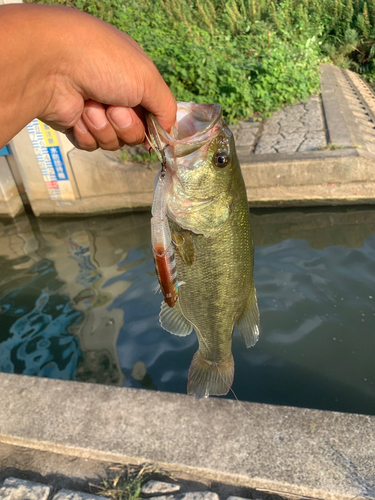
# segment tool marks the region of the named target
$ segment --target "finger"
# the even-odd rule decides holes
[[[145,126],[140,116],[140,112],[136,109],[118,106],[109,106],[106,112],[107,117],[117,134],[119,138],[129,145],[134,145],[142,143],[145,137]]]
[[[92,100],[90,100],[85,102],[82,118],[87,128],[98,144],[101,149],[114,151],[122,147],[124,143],[118,136],[116,132],[106,116],[106,108],[101,104]]]
[[[162,127],[168,132],[175,123],[176,122],[177,104],[176,100],[172,93],[154,65],[154,70],[152,75],[149,74],[145,75],[144,82],[144,94],[140,104],[147,110],[154,114],[154,115]],[[154,99],[156,95],[158,99]],[[146,68],[150,71],[151,68]]]
[[[93,151],[99,148],[98,144],[87,128],[85,124],[81,118],[80,118],[76,125],[73,127],[73,131],[68,135],[69,140],[71,140],[76,148],[89,151]]]

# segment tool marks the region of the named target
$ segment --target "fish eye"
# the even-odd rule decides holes
[[[223,151],[219,152],[215,155],[215,165],[220,168],[224,168],[228,163],[229,159],[229,155],[227,152]]]

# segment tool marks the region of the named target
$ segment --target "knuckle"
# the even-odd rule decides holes
[[[99,146],[97,145],[89,145],[91,146],[86,145],[82,145],[78,143],[76,147],[78,149],[90,152],[92,152],[98,149]]]
[[[120,138],[123,143],[132,146],[138,145],[144,142],[145,138],[145,133],[144,129],[136,129],[138,130],[133,130],[126,134],[122,134]]]
[[[106,144],[99,143],[100,148],[104,150],[111,151],[115,151],[119,149],[121,147],[117,141],[116,143],[112,143]]]
[[[94,140],[87,140],[86,137],[84,141],[82,138],[75,138],[75,145],[77,149],[89,151],[95,151],[99,147],[98,143]]]

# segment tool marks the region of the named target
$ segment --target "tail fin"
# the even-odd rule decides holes
[[[189,371],[189,375],[187,393],[195,396],[196,399],[206,398],[210,395],[224,395],[228,393],[233,382],[234,374],[234,363],[232,354],[227,363],[218,364],[209,361],[203,358],[199,349],[194,356]]]

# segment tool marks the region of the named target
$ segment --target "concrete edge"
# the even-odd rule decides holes
[[[251,165],[259,163],[273,163],[294,162],[292,163],[308,160],[321,160],[335,158],[357,157],[362,156],[362,151],[367,151],[362,148],[348,145],[347,147],[331,150],[319,150],[290,153],[260,154],[246,155],[239,154],[238,157],[241,166],[246,165]],[[374,154],[373,156],[375,161]]]
[[[254,155],[250,157],[239,157],[247,191],[249,205],[253,207],[316,206],[346,204],[371,204],[375,202],[374,175],[372,166],[375,161],[375,155],[363,149],[355,148],[346,148],[332,151],[321,151],[274,155]],[[152,205],[153,197],[152,187],[155,175],[154,171],[140,168],[128,174],[128,183],[137,187],[137,191],[124,193],[81,198],[73,201],[56,201],[48,199],[36,199],[32,201],[33,210],[36,216],[80,216],[131,211],[149,211]]]
[[[103,461],[137,465],[151,463],[173,473],[192,474],[208,480],[285,495],[297,495],[324,500],[348,500],[354,497],[364,499],[362,483],[358,486],[355,478],[359,477],[365,485],[373,471],[373,462],[368,457],[373,454],[372,443],[368,438],[375,430],[375,416],[358,415],[252,403],[244,403],[218,398],[198,401],[185,395],[115,387],[0,373],[1,392],[0,397],[0,442],[59,454]],[[360,464],[351,472],[348,477],[347,463]]]
[[[11,445],[20,446],[27,448],[55,453],[61,455],[75,457],[125,465],[129,464],[134,465],[151,464],[156,467],[164,470],[174,475],[183,474],[198,476],[204,480],[215,481],[233,486],[237,486],[249,488],[266,493],[276,493],[280,495],[293,496],[297,496],[319,500],[353,500],[353,495],[337,494],[319,489],[294,486],[289,485],[291,484],[257,478],[246,479],[241,475],[227,473],[170,462],[156,461],[150,461],[147,457],[135,456],[105,452],[99,450],[76,447],[66,446],[54,443],[21,438],[14,436],[4,435],[0,433],[0,442]],[[360,500],[366,497],[356,496],[355,498]]]

